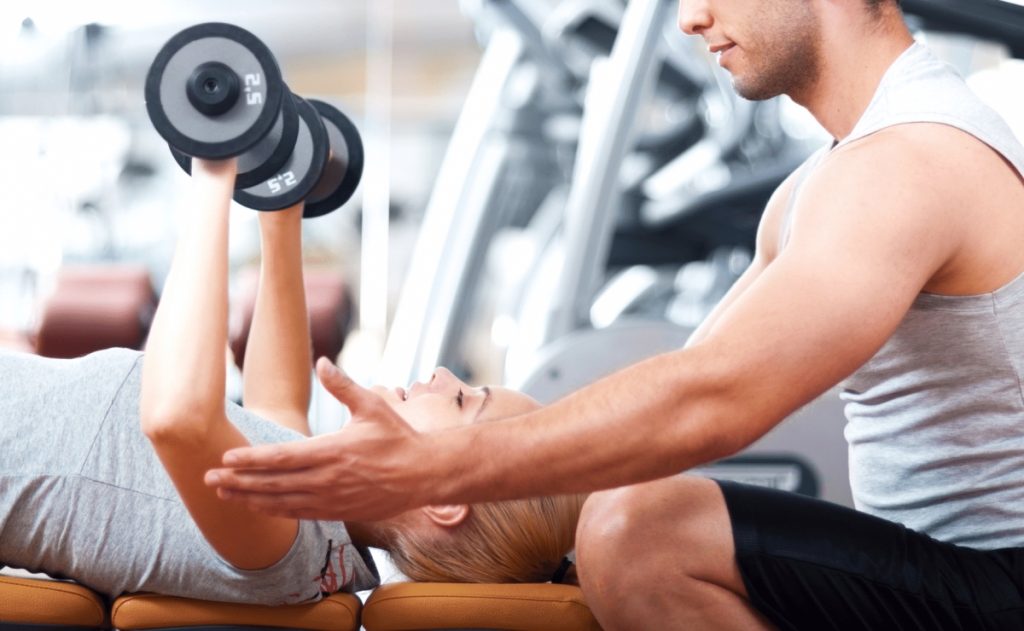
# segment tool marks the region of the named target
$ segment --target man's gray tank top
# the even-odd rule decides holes
[[[857,509],[896,522],[945,541],[982,549],[1024,546],[1024,273],[993,293],[962,297],[921,293],[893,335],[878,353],[841,384],[847,419],[845,434],[849,447],[851,488]],[[890,126],[909,123],[941,123],[967,132],[1000,153],[1020,174],[1024,174],[1024,149],[1005,122],[967,87],[961,76],[919,44],[914,44],[889,67],[868,107],[850,135],[833,147],[838,148]],[[829,152],[828,148],[813,155],[802,168],[793,200],[806,176]],[[789,220],[787,215],[782,232],[785,241]]]

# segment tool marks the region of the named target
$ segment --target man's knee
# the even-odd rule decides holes
[[[615,573],[607,571],[618,563],[613,557],[629,544],[630,532],[636,527],[631,515],[623,511],[622,500],[628,500],[629,494],[628,489],[615,489],[591,494],[587,499],[582,509],[576,532],[576,561],[580,580],[584,581],[584,572],[589,578]]]
[[[729,524],[717,483],[696,477],[681,476],[672,478],[596,493],[590,496],[584,506],[577,530],[576,547],[580,580],[593,589],[614,590],[623,584],[635,586],[645,576],[649,577],[700,569],[689,565],[700,561],[699,556],[680,553],[689,549],[698,550],[710,544],[708,537],[722,538],[721,523]]]
[[[637,564],[629,562],[633,549],[634,536],[642,527],[641,520],[627,508],[637,493],[634,486],[591,494],[584,504],[578,524],[576,538],[577,579],[594,613],[606,625],[616,628],[617,609],[610,604],[617,600],[615,595],[639,588],[636,577],[632,576]]]

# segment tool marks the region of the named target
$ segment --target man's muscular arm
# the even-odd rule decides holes
[[[891,335],[924,285],[957,249],[959,232],[934,171],[929,170],[930,157],[894,132],[842,149],[823,163],[806,185],[796,206],[788,245],[705,330],[702,339],[682,351],[665,354],[627,368],[533,414],[487,426],[472,427],[444,436],[432,436],[440,463],[460,472],[447,478],[438,499],[518,496],[525,493],[582,491],[624,485],[670,474],[734,453],[753,442],[787,416],[839,382],[871,357]]]
[[[870,358],[895,330],[922,287],[958,248],[957,217],[950,214],[931,155],[896,135],[884,132],[831,154],[807,182],[796,205],[788,246],[737,293],[692,346],[633,365],[538,411],[510,419],[431,434],[409,433],[371,394],[322,366],[321,376],[328,388],[352,408],[359,422],[337,434],[308,441],[305,448],[285,444],[233,453],[228,465],[272,466],[281,472],[219,472],[227,487],[271,492],[242,496],[251,506],[280,513],[351,519],[375,519],[426,503],[469,502],[610,488],[664,476],[734,453],[757,439],[782,419],[841,380]]]
[[[805,170],[813,167],[806,161],[802,166],[784,180],[770,198],[763,213],[757,230],[755,255],[749,266],[688,339],[686,346],[692,346],[704,339],[720,318],[760,275],[778,255],[782,226],[797,188],[797,182],[804,177]]]

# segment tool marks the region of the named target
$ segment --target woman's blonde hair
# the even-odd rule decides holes
[[[472,505],[468,516],[462,523],[439,536],[427,535],[412,529],[397,529],[391,533],[390,555],[398,570],[413,581],[484,583],[548,582],[566,554],[574,548],[575,531],[584,499],[584,494],[496,502]]]

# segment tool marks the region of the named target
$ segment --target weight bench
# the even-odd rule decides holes
[[[509,631],[601,631],[577,587],[569,585],[535,584],[483,584],[393,583],[376,588],[363,607],[356,595],[336,593],[317,603],[276,607],[209,602],[154,594],[131,594],[116,599],[108,611],[103,597],[75,583],[41,579],[0,576],[0,631],[101,631],[112,627],[121,631],[244,631],[248,630],[313,631],[358,631],[361,619],[366,631],[459,630],[499,629]]]
[[[568,585],[536,584],[499,584],[392,583],[376,588],[362,608],[359,599],[349,594],[334,594],[315,604],[277,607],[215,603],[151,594],[128,595],[117,599],[111,609],[112,626],[121,631],[159,630],[164,631],[239,631],[256,627],[308,631],[356,631],[360,624],[360,608],[363,627],[368,631],[384,631],[496,629],[511,631],[601,631],[577,587]]]
[[[107,628],[108,623],[106,603],[101,596],[86,588],[70,582],[6,576],[0,576],[0,631],[89,631]]]
[[[269,606],[219,603],[152,594],[131,594],[116,599],[111,608],[111,621],[114,628],[123,631],[161,630],[166,631],[240,631],[250,629],[273,629],[292,631],[359,631],[361,602],[353,594],[335,593],[316,603],[273,607]]]
[[[361,603],[353,594],[334,594],[316,603],[275,607],[211,602],[151,594],[131,594],[116,599],[109,610],[105,601],[100,595],[78,584],[62,581],[4,576],[0,576],[0,631],[100,631],[113,628],[123,631],[159,630],[166,631],[240,631],[248,629],[302,631],[358,631]]]
[[[601,631],[578,587],[561,584],[464,584],[403,582],[381,585],[369,596],[363,609],[363,625],[367,631],[401,631],[455,629],[464,630],[500,629],[507,631]]]

